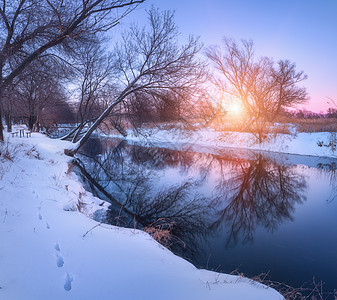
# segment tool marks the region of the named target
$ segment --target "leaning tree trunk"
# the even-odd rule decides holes
[[[68,133],[64,136],[59,139],[64,140],[70,139],[73,134],[78,130],[81,124],[79,125],[73,129]]]
[[[73,157],[89,138],[91,135],[98,127],[106,117],[110,114],[114,107],[124,100],[127,96],[133,92],[134,90],[133,85],[137,82],[138,78],[137,78],[129,85],[128,86],[112,104],[99,116],[93,124],[83,136],[77,143],[76,147],[73,149],[65,149],[64,152],[65,154]]]
[[[83,121],[82,121],[79,126],[72,140],[73,143],[76,143],[77,142],[82,130],[83,129],[85,124],[84,123]]]
[[[74,137],[73,138],[71,137],[78,131],[81,126],[85,126],[88,123],[96,120],[96,118],[93,119],[89,120],[88,120],[83,123],[83,124],[81,123],[77,126],[64,136],[59,139],[64,140],[69,140],[72,138],[72,143],[73,141],[75,144]]]

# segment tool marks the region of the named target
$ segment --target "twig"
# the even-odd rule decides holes
[[[97,224],[88,230],[82,237],[83,238],[90,232],[94,229],[102,224],[102,222],[101,222]]]

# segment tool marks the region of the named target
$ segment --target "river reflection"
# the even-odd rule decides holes
[[[186,151],[179,151],[153,147],[143,147],[116,140],[99,141],[92,139],[80,157],[83,162],[79,167],[84,180],[92,192],[112,203],[103,221],[116,225],[141,228],[153,227],[171,231],[170,239],[165,241],[173,252],[193,262],[196,266],[228,272],[236,268],[250,276],[270,271],[274,280],[286,282],[295,286],[311,279],[314,275],[323,277],[324,272],[328,274],[325,279],[330,290],[335,286],[328,277],[333,276],[337,277],[337,271],[321,270],[322,264],[330,262],[317,260],[315,251],[304,254],[308,250],[289,249],[295,246],[309,232],[316,231],[321,225],[312,228],[309,220],[303,218],[300,211],[307,207],[316,206],[315,181],[323,180],[325,190],[319,195],[328,203],[335,205],[336,189],[336,173],[335,162],[328,160],[321,162],[310,158],[310,164],[317,168],[289,163],[293,158],[287,160],[252,152],[241,154],[232,151],[219,155]],[[337,238],[329,241],[330,253],[327,259],[337,261]],[[320,270],[307,271],[308,256],[319,266]],[[308,240],[315,239],[316,232],[310,237],[306,238],[301,242],[311,244]],[[292,261],[293,275],[286,274]],[[293,257],[298,264],[293,266]]]
[[[170,231],[170,238],[168,242],[169,247],[180,253],[184,253],[184,257],[193,258],[198,248],[197,243],[198,238],[207,236],[210,230],[211,218],[210,212],[214,210],[212,206],[212,201],[199,193],[198,189],[203,181],[190,178],[166,184],[158,185],[163,169],[170,167],[181,167],[183,173],[187,171],[190,164],[193,164],[192,156],[187,153],[180,152],[174,153],[160,148],[150,149],[139,147],[131,147],[125,143],[120,142],[101,155],[96,156],[89,152],[85,153],[85,158],[89,156],[90,160],[81,158],[87,163],[79,165],[84,179],[88,181],[92,191],[98,196],[104,198],[112,203],[103,221],[111,224],[143,229],[150,226]]]
[[[293,220],[294,205],[298,203],[302,203],[305,199],[304,191],[306,187],[306,182],[304,176],[296,173],[290,166],[280,165],[269,159],[265,158],[260,154],[258,154],[252,159],[232,163],[230,178],[219,182],[217,186],[217,191],[221,195],[217,205],[218,207],[225,206],[222,210],[218,211],[218,218],[212,225],[212,227],[224,226],[228,230],[227,240],[227,244],[235,243],[240,239],[244,242],[253,242],[254,232],[257,226],[262,226],[272,232],[277,230],[278,226],[285,221]],[[219,163],[220,163],[227,158],[223,158]],[[223,202],[223,197],[227,200]]]

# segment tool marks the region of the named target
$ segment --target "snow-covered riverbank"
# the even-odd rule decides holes
[[[62,150],[70,144],[57,140],[52,140],[40,134],[33,133],[31,138],[7,137],[9,154],[13,154],[13,161],[4,158],[6,149],[2,149],[0,164],[0,287],[0,299],[181,299],[282,299],[283,297],[274,290],[245,278],[196,269],[193,265],[176,256],[153,240],[149,235],[141,231],[116,227],[98,223],[88,217],[94,211],[108,206],[85,191],[75,175],[68,168],[69,158],[64,155]]]
[[[136,134],[132,131],[128,131],[128,136],[124,139],[135,141],[149,142],[160,145],[177,145],[180,147],[194,147],[194,151],[199,148],[203,153],[208,148],[215,152],[221,153],[221,149],[225,147],[234,148],[239,148],[255,150],[268,151],[281,153],[314,156],[337,157],[337,136],[328,132],[306,133],[297,133],[293,135],[285,134],[279,134],[275,136],[269,136],[266,141],[260,144],[256,143],[256,139],[250,133],[234,132],[221,132],[210,129],[204,129],[196,131],[173,129],[155,129],[144,129],[140,131],[142,135]],[[323,146],[328,144],[331,143],[331,146]],[[113,136],[122,137],[118,134]]]

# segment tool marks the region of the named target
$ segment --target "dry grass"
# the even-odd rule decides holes
[[[5,160],[11,161],[11,163],[14,159],[15,156],[11,151],[10,152],[8,148],[5,148],[1,153],[2,158]]]
[[[293,124],[297,127],[297,131],[300,132],[337,132],[337,119],[333,118],[319,118],[313,119],[301,118],[297,118],[282,117],[278,118],[278,123],[289,123]]]
[[[297,132],[337,132],[337,118],[318,118],[314,119],[310,118],[298,118],[292,117],[280,116],[275,120],[275,124],[268,122],[264,124],[265,133],[276,134],[292,134],[292,127],[296,127]],[[218,131],[237,132],[251,132],[243,123],[238,120],[216,120],[204,126],[202,125],[185,126],[189,123],[184,124],[184,127],[191,127],[188,129],[194,129],[196,130],[203,127],[210,128]],[[166,122],[164,123],[147,123],[143,128],[157,128],[159,127],[166,130],[177,128],[177,124],[174,122]],[[196,123],[203,124],[205,123],[201,120],[191,120],[190,123],[191,125]]]
[[[149,234],[158,242],[162,245],[166,247],[169,247],[171,243],[171,230],[173,225],[174,224],[165,222],[166,221],[162,219],[158,219],[157,221],[153,223],[142,229],[145,232]]]
[[[0,161],[14,161],[14,159],[21,145],[13,145],[8,142],[8,139],[7,141],[1,142],[0,143]]]
[[[320,281],[321,282],[316,282],[315,278],[310,282],[304,283],[300,288],[295,288],[286,284],[273,281],[263,278],[262,283],[276,290],[283,295],[286,300],[318,300],[333,299],[337,299],[336,291],[328,293],[324,291],[324,283]],[[258,281],[258,278],[254,278],[255,281]]]
[[[0,141],[0,180],[3,177],[7,169],[5,162],[12,162],[14,161],[17,154],[20,149],[21,145],[13,145],[8,142],[8,140],[6,141]]]
[[[68,163],[68,168],[66,172],[65,173],[66,175],[70,175],[72,172],[74,165],[73,163]]]
[[[86,193],[79,192],[78,198],[78,202],[76,203],[77,209],[80,212],[84,212],[84,210],[87,204],[83,201],[82,200],[82,199],[85,194]]]
[[[30,157],[35,158],[40,160],[42,159],[39,152],[37,151],[35,146],[32,147],[32,148],[26,151],[26,155]]]
[[[245,124],[238,122],[234,123],[230,122],[223,122],[220,124],[213,123],[210,125],[206,127],[212,128],[217,131],[230,132],[252,132],[253,128],[248,128]],[[266,122],[263,126],[265,135],[266,134],[291,134],[291,127],[293,127],[293,125],[288,123],[279,123],[276,125],[270,122]]]
[[[280,133],[285,134],[291,134],[292,130],[290,129],[295,126],[297,132],[337,132],[337,119],[333,118],[320,118],[314,119],[296,118],[284,117],[280,117],[275,120],[275,124],[267,122],[264,127],[265,133],[278,134]],[[217,130],[227,131],[242,132],[249,132],[249,130],[243,125],[239,123],[224,122],[220,124],[215,123],[210,126]]]
[[[251,129],[247,128],[242,122],[236,121],[237,122],[232,121],[214,122],[204,125],[203,122],[198,123],[195,119],[192,123],[177,123],[173,123],[168,122],[164,123],[150,123],[143,125],[143,128],[150,129],[159,128],[163,130],[179,129],[188,130],[194,130],[193,131],[205,128],[210,128],[216,131],[227,132],[251,132]],[[292,124],[282,124],[274,125],[268,121],[264,126],[266,133],[275,134],[281,133],[286,134],[291,134],[291,130]]]
[[[291,286],[284,283],[277,282],[270,279],[270,275],[263,273],[253,278],[249,279],[253,285],[256,281],[266,286],[274,289],[284,296],[285,300],[318,300],[333,299],[337,299],[337,291],[329,292],[324,291],[324,283],[316,281],[315,277],[313,277],[312,281],[304,283],[301,287],[296,288]],[[241,278],[246,278],[243,273],[238,272],[238,270],[235,270],[229,274],[238,276]]]

